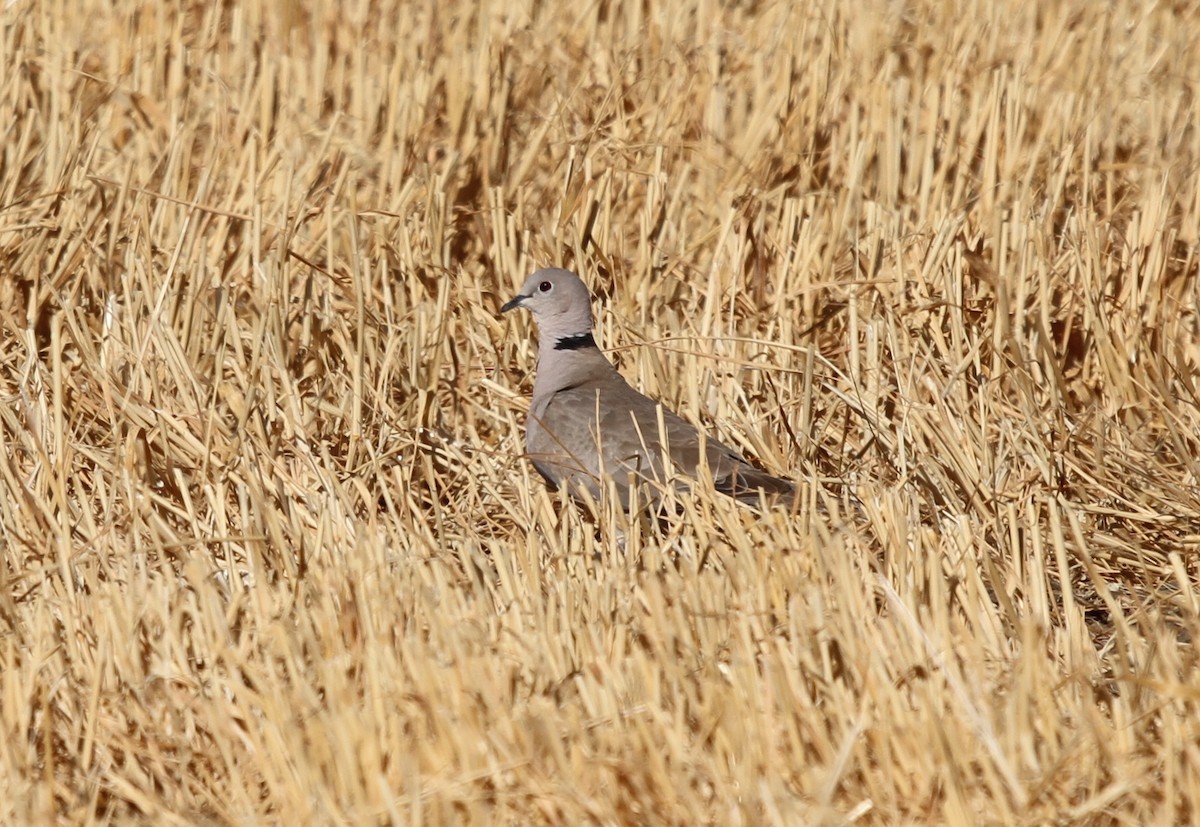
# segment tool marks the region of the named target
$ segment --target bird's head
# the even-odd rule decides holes
[[[525,308],[532,312],[543,340],[556,342],[590,336],[592,329],[592,319],[589,293],[585,283],[574,273],[563,269],[545,268],[536,271],[527,278],[517,295],[501,307],[502,313],[518,308]]]

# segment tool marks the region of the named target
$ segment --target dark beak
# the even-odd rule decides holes
[[[506,313],[516,308],[520,307],[527,297],[523,295],[517,295],[503,305],[500,309],[501,313]]]

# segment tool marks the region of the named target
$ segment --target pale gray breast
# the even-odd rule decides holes
[[[599,495],[600,464],[597,456],[596,421],[597,390],[590,386],[563,390],[552,394],[543,404],[531,409],[528,419],[526,445],[529,458],[542,476],[555,485],[569,484],[573,487],[584,486],[595,496]]]

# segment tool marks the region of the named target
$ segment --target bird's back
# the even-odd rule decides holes
[[[681,485],[676,473],[696,474],[702,463],[706,464],[718,490],[743,499],[757,498],[760,488],[771,494],[792,494],[792,484],[755,469],[736,452],[717,440],[709,438],[681,417],[632,388],[605,359],[606,370],[594,371],[581,381],[548,394],[546,402],[530,411],[527,433],[527,450],[538,471],[555,485],[568,485],[575,493],[585,489],[598,498],[604,478],[613,478],[623,504],[627,505],[629,484],[644,481],[661,486],[670,482]]]

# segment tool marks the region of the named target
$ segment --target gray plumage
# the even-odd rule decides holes
[[[674,473],[695,479],[700,473],[702,455],[718,491],[747,502],[757,502],[762,494],[779,496],[792,503],[794,484],[755,468],[733,449],[712,438],[706,438],[692,425],[631,387],[597,347],[592,336],[592,319],[588,289],[576,274],[562,269],[541,269],[530,275],[514,298],[501,307],[503,313],[522,306],[532,312],[539,329],[538,360],[527,426],[527,453],[536,468],[551,485],[566,486],[578,497],[585,490],[598,499],[606,477],[614,481],[623,506],[628,507],[630,485],[646,481],[662,486],[672,480],[664,467],[664,437]],[[654,497],[652,485],[646,491]]]

